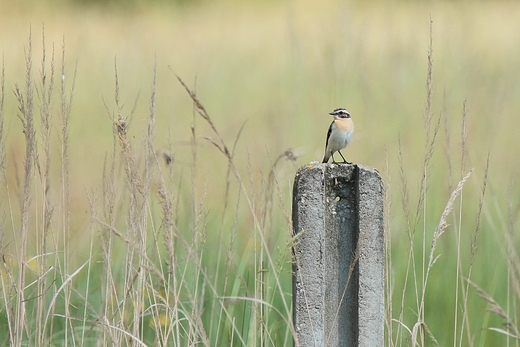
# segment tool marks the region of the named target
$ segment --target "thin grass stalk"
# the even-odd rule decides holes
[[[115,100],[117,111],[117,116],[113,118],[114,126],[119,141],[118,142],[121,150],[122,166],[125,172],[127,181],[128,201],[128,212],[125,221],[125,229],[129,239],[139,243],[137,202],[138,196],[142,191],[141,183],[141,178],[137,170],[131,150],[130,144],[127,138],[128,124],[128,118],[123,116],[119,96],[119,80],[117,70],[117,62],[114,60],[115,80]],[[118,322],[122,330],[130,331],[133,336],[137,336],[139,328],[138,324],[139,318],[137,311],[139,311],[138,301],[135,297],[136,290],[135,283],[137,276],[137,270],[134,266],[136,257],[136,248],[131,243],[125,243],[125,270],[122,296],[119,300],[122,309],[120,314],[121,318]],[[124,335],[118,330],[118,339],[124,339]]]
[[[105,319],[113,320],[118,313],[114,308],[114,302],[118,303],[116,287],[111,265],[112,261],[113,241],[112,234],[109,228],[100,227],[98,234],[102,251],[103,267],[103,279],[101,287],[101,299],[102,306],[100,310]],[[107,170],[107,158],[105,158],[105,162],[103,170],[103,199],[102,203],[104,214],[104,218],[107,220],[110,227],[115,227],[116,184],[115,179],[116,174],[117,146],[116,132],[114,128],[113,135],[113,141],[111,158],[108,173]],[[102,329],[101,333],[103,341],[111,340],[117,343],[116,337],[108,337],[109,332],[113,336],[112,330]],[[97,216],[95,207],[91,202],[91,222],[96,225]]]
[[[66,51],[65,40],[63,36],[62,47],[61,72],[60,94],[61,135],[61,176],[62,184],[61,188],[62,218],[62,230],[63,236],[66,241],[65,246],[65,253],[68,259],[70,248],[70,168],[69,148],[70,144],[69,134],[70,130],[70,121],[76,81],[77,71],[77,61],[72,76],[71,83],[67,95],[65,80],[65,55]],[[68,302],[70,304],[70,291],[69,293]],[[86,306],[84,316],[86,319]],[[73,331],[72,325],[70,330]],[[89,270],[90,272],[90,263]]]
[[[428,67],[426,85],[426,104],[424,114],[425,136],[426,134],[425,145],[426,154],[428,152],[428,147],[430,143],[430,134],[432,114],[431,107],[433,92],[432,80],[433,60],[433,40],[432,25],[433,23],[430,17],[430,37],[428,53]],[[422,255],[421,285],[424,286],[426,262],[426,223],[427,195],[428,173],[428,162],[425,157],[423,168],[423,173],[421,187],[423,205],[423,220]],[[422,316],[418,318],[424,322],[424,312]],[[423,344],[424,346],[424,339]]]
[[[4,57],[2,54],[2,62],[0,78],[0,171],[2,179],[6,181],[5,163],[5,159],[6,155],[5,155],[4,120],[5,94],[5,66]]]
[[[467,302],[472,272],[475,258],[477,254],[477,242],[479,238],[481,226],[481,220],[485,194],[488,181],[489,163],[490,156],[488,152],[484,176],[482,183],[482,186],[479,198],[478,210],[477,210],[475,231],[472,237],[470,247],[470,261],[466,284],[464,301],[463,305],[465,314],[464,314],[461,326],[466,325],[466,333],[468,342],[471,346],[473,343],[471,334],[469,321],[467,312],[468,312]],[[463,332],[461,331],[459,342],[459,346],[462,346],[462,340]]]
[[[2,62],[0,74],[0,183],[6,183],[7,181],[6,175],[5,158],[5,150],[4,127],[4,117],[5,95],[5,71],[4,58],[2,54]],[[0,250],[4,251],[3,250],[3,238],[4,234],[3,231],[0,235]]]
[[[461,193],[458,206],[459,208],[459,221],[457,231],[456,239],[457,253],[456,268],[455,291],[454,323],[453,345],[457,346],[457,334],[459,302],[459,281],[462,269],[461,258],[461,244],[462,222],[463,200],[463,196]],[[461,180],[465,171],[466,153],[467,130],[466,128],[468,112],[467,114],[466,99],[463,103],[462,118],[461,145],[461,171],[460,176]],[[462,336],[464,327],[462,324],[460,335]],[[466,293],[463,292],[464,298]],[[464,287],[461,288],[464,292]]]
[[[146,159],[148,169],[144,169],[149,172],[154,164],[159,173],[159,196],[163,212],[162,223],[163,227],[171,228],[171,215],[165,215],[173,212],[170,206],[171,204],[166,196],[164,182],[153,142],[154,138],[156,93],[157,79],[157,61],[155,61],[153,75],[150,100],[148,125],[147,144],[147,149],[148,153]],[[169,331],[163,331],[163,327],[161,321],[162,312],[157,304],[157,302],[160,296],[154,288],[154,279],[149,275],[148,282],[147,292],[153,294],[148,296],[152,298],[154,302],[153,306],[155,310],[155,317],[159,318],[155,320],[155,326],[157,331],[159,331],[159,340],[164,344],[168,343]],[[158,271],[162,274],[168,274],[169,272],[165,270],[160,262],[159,236],[155,227],[152,227],[154,238],[154,249],[159,259],[159,267]],[[164,286],[166,287],[164,275],[161,279]],[[165,235],[165,239],[170,237]],[[153,217],[151,221],[153,224]],[[166,231],[170,233],[173,231]],[[164,223],[168,220],[167,224]],[[151,175],[150,173],[146,175]]]
[[[174,212],[174,197],[173,192],[167,190],[163,174],[153,144],[153,127],[155,120],[155,99],[156,77],[156,65],[155,63],[154,74],[154,78],[152,84],[152,94],[150,102],[150,113],[148,133],[148,146],[150,158],[156,166],[159,174],[158,193],[159,200],[162,210],[162,226],[164,230],[164,241],[166,249],[168,269],[166,270],[161,266],[160,272],[168,275],[162,278],[162,282],[165,289],[165,296],[166,314],[170,305],[174,305],[172,313],[167,316],[171,317],[170,322],[178,322],[179,314],[178,300],[174,300],[170,303],[170,292],[174,293],[174,297],[176,297],[177,277],[175,273],[176,269],[176,253],[175,249],[176,237],[175,223],[173,219]],[[171,334],[174,345],[180,345],[180,333],[179,324],[165,324],[169,327],[163,333],[162,324],[158,319],[155,327],[161,331],[162,344],[167,344]],[[170,165],[170,176],[172,171],[173,161],[171,154],[168,152],[164,157],[167,165]],[[155,243],[158,248],[158,235],[155,239]],[[149,279],[153,289],[153,279]],[[160,254],[160,249],[156,248],[157,254]],[[173,281],[172,286],[169,280]],[[158,310],[158,317],[161,313]]]
[[[278,204],[287,225],[287,235],[289,239],[285,246],[285,250],[277,249],[280,256],[277,266],[268,272],[270,275],[264,284],[266,288],[265,301],[267,304],[261,305],[264,309],[266,319],[262,322],[265,332],[266,345],[274,345],[273,335],[269,328],[274,326],[270,317],[272,316],[267,308],[273,307],[276,296],[283,296],[283,293],[269,290],[272,279],[276,281],[284,270],[284,263],[288,261],[291,263],[298,260],[293,257],[293,252],[295,241],[294,231],[292,225],[291,214],[286,207],[288,198],[286,194],[287,190],[281,187],[277,174],[277,167],[281,164],[283,159],[289,162],[295,162],[297,159],[297,155],[292,149],[288,149],[279,155],[271,166],[267,181],[268,189],[264,189],[266,196],[261,200],[267,202],[263,204],[266,207],[271,206],[265,220],[269,220],[269,228],[272,229],[273,225],[273,205],[275,191],[278,199]],[[284,340],[286,344],[292,334],[292,324],[286,327]],[[273,231],[268,235],[271,236],[268,251],[272,249],[276,245]],[[293,343],[298,346],[298,340]],[[264,265],[263,268],[270,269]]]
[[[5,100],[5,64],[4,57],[2,54],[2,63],[0,75],[0,182],[3,187],[5,183],[7,192],[6,196],[9,196],[7,188],[7,178],[5,162],[4,114]],[[3,290],[1,290],[7,323],[8,335],[10,342],[14,334],[14,325],[12,324],[13,320],[11,300],[8,298],[9,294],[6,290],[8,287],[6,280],[6,276],[0,276],[0,279]],[[5,245],[5,223],[3,215],[2,217],[2,222],[0,225],[0,252],[4,253]]]
[[[430,22],[428,58],[428,67],[426,85],[426,104],[424,114],[424,121],[426,138],[425,143],[425,158],[423,166],[423,175],[421,185],[423,215],[422,255],[421,280],[421,288],[424,292],[426,265],[426,249],[427,197],[430,165],[430,161],[433,150],[434,139],[430,139],[431,135],[431,123],[433,116],[431,109],[433,94],[432,76],[433,70],[433,22],[430,17]],[[423,347],[425,344],[425,338],[426,334],[424,330],[424,325],[421,324],[420,336]],[[422,313],[418,316],[419,321],[424,322],[424,311],[421,312],[417,306],[418,312]]]
[[[411,216],[408,185],[405,173],[403,159],[401,141],[399,136],[398,143],[398,157],[401,186],[401,197],[402,207],[406,225],[406,231],[409,243],[409,249],[406,268],[405,275],[401,297],[398,319],[398,322],[404,322],[405,295],[410,273],[410,268],[413,267],[415,262],[414,257],[414,250],[415,228],[412,224],[414,224],[411,220]],[[403,333],[402,329],[403,325],[398,323],[396,335],[396,345],[402,345]],[[415,280],[415,294],[417,302],[419,296],[417,290],[417,281]],[[415,270],[411,273],[415,277]]]
[[[292,238],[293,233],[292,228],[291,218],[285,208],[286,203],[281,195],[281,190],[277,177],[277,168],[284,159],[293,162],[298,158],[292,149],[287,149],[276,158],[270,167],[269,173],[267,177],[265,189],[262,189],[264,195],[262,198],[262,207],[261,216],[262,228],[267,237],[268,243],[268,248],[264,251],[264,247],[261,247],[261,252],[268,252],[274,248],[276,239],[275,241],[273,230],[274,196],[276,191],[278,194],[278,201],[286,222],[289,226],[289,236]],[[273,303],[275,299],[275,292],[269,298],[269,294],[273,291],[268,291],[269,285],[268,279],[274,277],[278,278],[278,274],[283,270],[283,264],[277,269],[272,267],[270,272],[268,267],[265,266],[267,262],[265,255],[261,254],[261,276],[260,281],[261,291],[260,302],[266,302]],[[270,316],[264,304],[259,306],[259,316],[261,327],[261,344],[262,346],[273,340],[269,331],[270,322],[269,319]],[[266,278],[265,273],[273,275]]]
[[[103,169],[103,198],[102,202],[103,210],[103,216],[110,227],[101,227],[98,232],[102,253],[104,274],[101,288],[102,306],[100,310],[102,314],[98,321],[103,317],[114,326],[121,321],[120,316],[121,313],[117,307],[119,301],[113,272],[111,267],[113,250],[113,236],[110,228],[116,228],[116,207],[117,191],[116,172],[118,164],[117,137],[117,129],[113,126],[112,137],[112,150],[110,156],[109,164],[107,166],[107,155],[105,158]],[[116,344],[120,343],[113,330],[103,329],[101,331],[103,341],[111,340]],[[92,223],[96,224],[98,217],[93,204],[91,204],[91,217]],[[119,99],[117,80],[116,81],[116,105]],[[108,115],[110,113],[106,104],[105,105]]]
[[[19,249],[18,259],[19,269],[16,287],[17,293],[15,307],[15,333],[11,340],[13,345],[17,347],[21,346],[24,340],[24,332],[26,328],[26,302],[25,298],[26,280],[26,262],[28,251],[27,247],[29,228],[30,208],[32,200],[31,191],[36,145],[36,139],[34,123],[34,91],[32,73],[32,37],[30,30],[28,47],[25,51],[25,93],[21,91],[20,87],[16,83],[14,92],[19,105],[19,115],[25,137],[26,151],[25,149],[24,170],[22,192],[20,204],[21,216],[21,221],[19,237],[20,244],[15,246]]]
[[[487,293],[476,284],[468,280],[469,284],[476,290],[479,296],[488,302],[489,306],[488,311],[495,314],[501,318],[505,321],[504,325],[506,330],[492,327],[488,329],[494,331],[501,333],[506,336],[507,340],[506,341],[508,345],[510,343],[509,338],[512,338],[516,340],[515,343],[517,345],[520,340],[520,332],[517,326],[517,322],[511,319],[510,315],[501,306],[492,296]]]
[[[194,138],[195,134],[195,129],[193,124],[192,126],[192,159],[194,160],[191,166],[192,173],[191,180],[191,194],[193,198],[191,207],[192,211],[191,211],[196,220],[194,222],[192,233],[193,236],[192,243],[190,246],[190,253],[193,246],[197,244],[197,240],[198,236],[197,232],[198,230],[198,223],[197,218],[199,217],[199,213],[198,206],[196,202],[196,198],[199,194],[198,190],[198,186],[195,180],[197,179],[197,166],[196,159],[197,151],[193,147]],[[188,335],[191,336],[195,334],[196,328],[190,319],[189,331]],[[192,318],[195,312],[195,304],[193,299],[191,305],[191,314],[190,318]],[[195,104],[192,108],[192,117],[196,110]],[[196,88],[196,82],[197,82],[195,77],[194,82],[194,88]],[[202,208],[202,197],[200,205]],[[197,257],[197,262],[201,261]],[[195,340],[197,338],[193,337],[191,338]],[[193,252],[195,254],[197,253]]]
[[[291,199],[286,189],[283,189],[281,183],[279,182],[276,174],[274,174],[273,179],[277,194],[279,207],[285,220],[287,229],[287,235],[289,239],[285,246],[285,250],[281,251],[282,258],[279,261],[279,268],[272,272],[272,277],[277,277],[284,269],[284,264],[288,263],[292,264],[292,253],[295,243],[294,232],[292,222],[292,212],[287,209],[287,201]],[[287,149],[279,158],[284,158],[286,161],[295,163],[298,158],[298,154],[291,149]],[[288,345],[289,340],[292,336],[292,324],[285,326],[284,346]],[[277,293],[273,293],[272,298],[272,302],[269,302],[269,305],[274,306],[274,297]],[[294,345],[298,345],[298,341],[295,341]],[[271,341],[271,345],[274,345],[274,341]],[[285,293],[279,293],[279,295],[283,295]],[[292,318],[292,311],[290,316]]]
[[[226,205],[224,207],[222,212],[221,227],[219,231],[219,243],[220,245],[216,259],[216,272],[214,276],[214,282],[216,286],[218,284],[221,276],[220,270],[220,266],[222,259],[222,252],[226,253],[226,258],[222,292],[226,294],[228,287],[228,283],[231,259],[231,245],[234,244],[234,237],[236,230],[236,226],[238,215],[238,209],[240,198],[240,192],[238,192],[238,197],[236,207],[234,220],[230,237],[230,249],[227,250],[223,239],[225,227],[224,226],[224,220]],[[212,300],[211,305],[211,313],[218,311],[218,318],[214,318],[210,319],[208,333],[208,338],[210,339],[214,338],[212,345],[219,345],[223,342],[219,342],[221,328],[224,324],[223,313],[223,307],[222,302],[218,306],[219,300]],[[198,144],[196,128],[197,120],[197,108],[195,102],[192,100],[192,117],[190,142],[192,161],[191,169],[192,175],[192,182],[197,182],[197,151],[199,144]],[[197,86],[197,79],[195,76],[193,84],[193,91],[196,92]],[[192,184],[195,189],[195,183],[192,183]]]
[[[429,276],[430,271],[439,256],[434,256],[435,251],[437,242],[440,237],[445,231],[448,226],[446,220],[448,216],[451,212],[453,208],[454,203],[456,199],[461,193],[464,185],[471,175],[474,169],[471,169],[459,182],[455,190],[451,194],[449,199],[441,216],[433,236],[430,249],[428,265],[426,269],[425,283],[424,284],[421,299],[421,305],[419,313],[422,315],[424,311],[424,306],[426,290],[426,286]]]
[[[222,241],[222,248],[225,247],[226,261],[224,279],[224,284],[223,288],[222,293],[227,293],[230,277],[230,273],[234,266],[235,265],[232,258],[232,251],[234,248],[237,235],[237,229],[239,213],[239,209],[241,198],[241,193],[239,189],[236,203],[233,224],[231,230],[229,242],[228,246],[224,246]],[[221,304],[219,308],[217,331],[215,335],[215,342],[217,342],[220,335],[220,331],[221,327],[225,325],[223,320],[225,312],[224,306],[221,300],[218,300]],[[214,302],[218,302],[215,299]],[[217,343],[214,345],[218,345]]]
[[[40,256],[38,259],[38,281],[37,285],[38,295],[36,307],[36,332],[35,337],[37,346],[43,346],[45,337],[42,328],[42,319],[44,310],[46,279],[43,275],[47,269],[47,237],[51,222],[52,212],[51,203],[49,197],[50,178],[49,173],[51,160],[50,147],[51,143],[52,103],[52,94],[54,82],[54,49],[52,53],[50,75],[47,74],[47,68],[46,64],[47,58],[45,50],[45,32],[42,28],[42,48],[43,46],[42,62],[40,74],[40,85],[37,91],[40,95],[41,105],[40,109],[41,133],[43,155],[41,164],[36,162],[39,170],[42,194],[42,231],[36,233],[37,252]]]
[[[5,161],[4,115],[5,99],[5,67],[4,58],[2,54],[2,62],[0,76],[0,186],[6,185],[6,196],[9,196],[7,188],[7,177]],[[6,287],[3,276],[0,276],[3,290],[2,290],[4,302],[4,306],[6,309],[6,315],[9,331],[9,336],[13,336],[12,327],[10,323],[11,315],[10,305],[7,304],[7,294],[5,289]],[[0,233],[0,252],[4,253],[5,241],[4,237],[5,233],[5,216],[1,216]]]
[[[444,152],[446,160],[447,168],[447,174],[448,192],[451,192],[453,190],[452,173],[453,169],[452,168],[452,162],[451,155],[452,151],[451,146],[451,139],[449,125],[449,118],[448,113],[446,107],[446,90],[444,87],[443,94],[443,99],[442,110],[443,120],[444,140],[445,138],[444,145]]]
[[[180,288],[183,283],[178,282],[176,274],[176,267],[177,261],[176,257],[177,253],[176,252],[177,238],[178,232],[174,235],[172,231],[169,244],[171,245],[171,249],[169,253],[169,259],[171,259],[170,269],[173,282],[171,291],[173,295],[174,303],[174,318],[177,323],[175,333],[175,341],[177,346],[181,346],[181,339],[182,325],[178,322],[180,322],[178,299],[180,292]],[[192,140],[191,138],[192,153],[194,160],[194,164],[197,153],[197,149],[196,138],[195,136],[196,132],[195,123],[193,123],[192,130]],[[170,181],[173,182],[173,168],[170,168]],[[193,164],[192,168],[196,174],[196,166]],[[176,215],[178,216],[178,210],[173,207],[171,208],[177,211]],[[195,114],[193,109],[193,117],[195,120]],[[170,152],[172,147],[170,142]],[[172,225],[176,225],[176,223],[172,223]]]
[[[142,186],[140,207],[138,205],[138,223],[139,227],[137,228],[140,251],[139,254],[147,254],[148,216],[149,197],[152,174],[152,169],[153,165],[156,160],[155,152],[153,144],[155,125],[155,116],[157,69],[157,63],[155,59],[153,71],[153,77],[151,87],[151,94],[149,104],[148,131],[146,136],[144,173],[142,177]],[[145,298],[147,290],[146,291],[147,281],[145,271],[138,271],[137,278],[136,309],[134,309],[134,333],[141,338],[144,337],[144,318],[141,312],[141,307],[144,307],[146,302]],[[146,269],[149,265],[154,266],[146,260],[148,259],[138,256],[138,270]],[[150,285],[153,287],[153,283]]]
[[[506,236],[507,244],[507,255],[508,267],[507,278],[508,282],[507,289],[506,318],[507,321],[506,326],[509,334],[506,334],[508,347],[511,342],[511,338],[515,339],[515,345],[518,346],[520,338],[517,328],[517,322],[509,318],[511,315],[511,311],[516,317],[516,298],[520,298],[520,259],[515,246],[515,228],[520,212],[520,201],[515,206],[513,202],[514,181],[512,177],[510,184],[510,187],[508,191],[508,212]],[[515,293],[515,296],[511,295],[511,291]],[[499,312],[495,312],[502,316]]]
[[[207,181],[203,188],[201,197],[199,202],[197,202],[197,184],[195,180],[197,177],[196,161],[192,162],[192,172],[196,175],[191,177],[191,193],[193,198],[191,207],[194,218],[192,233],[193,237],[190,246],[189,251],[197,261],[197,264],[202,264],[203,243],[205,242],[206,236],[204,231],[205,227],[205,219],[204,202],[206,194]],[[199,309],[199,303],[202,299],[202,297],[199,298],[199,282],[201,267],[195,267],[194,285],[194,289],[191,293],[191,314],[192,324],[190,324],[190,334],[193,340],[197,340],[197,335],[200,333],[204,344],[210,344],[206,334],[202,334],[203,328],[199,323],[201,320],[201,312]],[[196,160],[196,150],[192,149],[192,158]],[[195,129],[192,125],[192,136],[196,136],[194,134]],[[197,110],[194,106],[193,111]],[[193,137],[191,141],[195,141]]]
[[[90,235],[89,252],[89,257],[87,269],[86,274],[86,280],[84,298],[85,306],[83,309],[83,317],[78,319],[82,319],[81,324],[85,327],[81,331],[80,335],[78,339],[78,343],[81,347],[85,345],[85,340],[87,331],[86,327],[89,320],[88,317],[88,310],[89,306],[88,304],[89,300],[90,286],[90,282],[93,275],[92,266],[92,260],[94,257],[94,234],[91,229]]]
[[[37,91],[40,95],[41,105],[40,109],[41,133],[43,155],[43,159],[41,165],[37,162],[39,170],[42,193],[42,223],[41,233],[36,232],[37,252],[40,256],[38,260],[38,282],[37,286],[38,294],[36,306],[36,315],[35,319],[36,323],[36,343],[39,347],[44,345],[45,335],[42,330],[42,319],[44,310],[46,286],[46,276],[42,275],[47,271],[47,238],[51,224],[51,220],[53,212],[49,195],[50,184],[51,148],[52,100],[54,81],[54,49],[52,52],[49,74],[46,65],[47,59],[45,47],[45,38],[44,29],[42,29],[42,45],[43,49],[40,76],[40,85]]]
[[[128,119],[122,115],[122,107],[119,103],[119,84],[116,64],[115,68],[116,84],[116,106],[118,110],[117,118],[114,118],[114,127],[116,128],[123,161],[123,167],[125,171],[128,182],[129,202],[128,213],[126,223],[126,230],[128,237],[136,243],[137,249],[130,244],[126,244],[126,263],[124,287],[125,298],[123,299],[127,304],[123,305],[123,309],[128,310],[130,319],[129,326],[123,320],[123,327],[130,330],[133,336],[137,337],[141,336],[140,331],[141,321],[140,310],[143,300],[142,280],[140,250],[143,250],[143,228],[146,223],[146,216],[143,220],[143,211],[142,207],[146,200],[147,188],[143,179],[139,173],[131,148],[130,143],[127,138],[128,124]],[[123,318],[125,314],[123,310]]]
[[[389,159],[387,146],[385,146],[385,168],[383,178],[384,176],[384,220],[385,228],[384,226],[385,234],[385,323],[387,331],[387,347],[394,347],[393,336],[392,311],[393,284],[392,259],[391,249],[392,249],[390,222],[391,200],[390,190],[391,188],[391,181]]]

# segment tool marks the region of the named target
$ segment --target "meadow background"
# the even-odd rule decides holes
[[[520,296],[520,262],[517,256],[520,202],[519,173],[520,61],[520,4],[512,1],[202,1],[0,1],[0,50],[2,54],[2,89],[0,145],[0,242],[1,262],[0,345],[51,345],[292,346],[291,324],[291,185],[297,167],[322,158],[330,110],[346,106],[356,123],[356,134],[343,154],[352,162],[377,167],[386,184],[387,262],[387,345],[519,346],[518,303]],[[473,168],[457,198],[450,204],[450,195]],[[445,225],[439,226],[443,212],[448,212]]]

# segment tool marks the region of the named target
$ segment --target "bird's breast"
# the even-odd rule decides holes
[[[335,119],[335,123],[337,128],[342,131],[345,132],[353,132],[354,130],[354,124],[351,118],[338,118],[340,119]]]

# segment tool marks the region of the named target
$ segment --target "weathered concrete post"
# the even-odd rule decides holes
[[[293,229],[299,236],[294,247],[293,284],[293,319],[296,332],[295,346],[384,346],[384,249],[383,186],[380,175],[375,169],[358,165],[312,163],[300,168],[296,174],[293,193]]]

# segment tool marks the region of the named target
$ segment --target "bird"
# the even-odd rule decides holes
[[[350,141],[354,132],[354,124],[350,114],[345,108],[338,108],[329,113],[334,119],[329,127],[327,135],[325,154],[322,162],[327,163],[332,156],[332,162],[336,163],[333,156],[334,152],[338,152],[345,162],[343,163],[352,164],[346,161],[340,150],[346,148]]]

